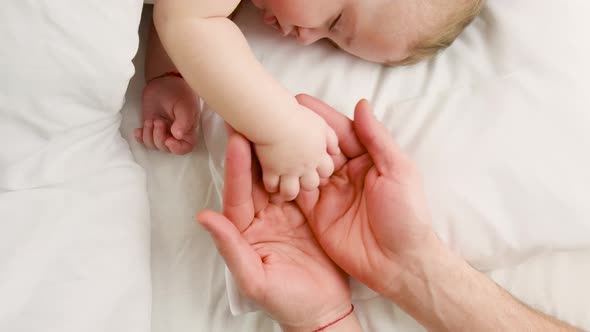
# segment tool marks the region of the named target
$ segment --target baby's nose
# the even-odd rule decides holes
[[[296,36],[298,42],[303,45],[308,45],[312,44],[321,39],[325,37],[322,34],[318,29],[298,28],[298,32]]]

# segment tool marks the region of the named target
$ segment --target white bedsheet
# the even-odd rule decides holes
[[[275,76],[295,93],[304,92],[317,96],[350,116],[355,100],[366,97],[374,101],[378,115],[396,138],[417,161],[424,175],[437,231],[443,240],[525,302],[547,313],[584,328],[590,329],[590,232],[590,205],[584,200],[590,195],[590,118],[587,88],[589,50],[583,41],[590,26],[585,17],[590,5],[585,1],[556,2],[543,0],[532,6],[529,1],[491,0],[484,13],[452,47],[434,61],[407,68],[386,69],[339,53],[324,44],[302,48],[291,42],[278,39],[271,30],[259,24],[250,8],[238,16],[238,22],[250,41],[256,55]],[[138,161],[147,170],[152,219],[153,331],[278,331],[278,327],[261,313],[233,317],[229,312],[222,261],[205,232],[193,223],[193,214],[204,207],[220,208],[218,193],[224,142],[223,129],[210,111],[203,116],[204,133],[196,152],[189,156],[175,157],[145,150],[133,142],[132,130],[138,124],[139,98],[143,80],[136,76],[129,90],[122,131]],[[357,302],[358,313],[367,331],[413,331],[422,329],[392,304],[379,298]],[[137,60],[138,70],[143,65],[141,51]],[[207,154],[203,138],[211,155]]]
[[[0,196],[0,332],[58,332],[150,331],[151,291],[149,260],[149,209],[145,186],[145,173],[134,161],[127,144],[119,132],[121,117],[119,113],[128,83],[134,69],[131,61],[138,47],[137,26],[140,19],[142,2],[138,0],[90,0],[85,1],[11,0],[2,2],[0,13]]]

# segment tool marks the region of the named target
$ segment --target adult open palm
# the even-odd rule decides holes
[[[350,290],[345,275],[328,257],[317,242],[303,214],[294,202],[286,202],[266,192],[261,177],[259,166],[256,162],[252,163],[250,145],[247,140],[234,132],[230,137],[226,153],[224,199],[224,215],[211,211],[201,212],[198,217],[199,222],[211,233],[217,247],[234,277],[242,293],[263,308],[282,325],[301,330],[312,330],[343,316],[350,308]]]
[[[297,200],[319,242],[329,256],[345,271],[381,294],[386,294],[396,287],[396,276],[406,271],[415,253],[431,243],[435,237],[430,225],[430,218],[423,193],[419,175],[414,165],[394,142],[387,131],[373,116],[368,102],[364,100],[356,105],[354,122],[312,97],[303,95],[298,97],[299,102],[321,115],[337,133],[343,154],[335,160],[336,173],[316,191],[302,193]]]

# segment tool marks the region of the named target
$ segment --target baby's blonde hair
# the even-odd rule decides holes
[[[450,16],[438,31],[429,37],[416,44],[412,49],[409,56],[402,60],[389,62],[386,64],[391,66],[408,65],[413,64],[430,58],[434,56],[440,51],[450,46],[454,41],[463,31],[480,13],[484,5],[485,0],[472,0],[465,6]]]

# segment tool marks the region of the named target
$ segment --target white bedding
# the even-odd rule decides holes
[[[258,57],[270,72],[295,93],[303,92],[318,96],[349,116],[356,100],[365,96],[375,103],[377,113],[395,137],[417,161],[424,175],[437,231],[442,239],[518,297],[533,306],[576,325],[590,329],[590,285],[590,205],[584,201],[590,193],[590,134],[590,101],[585,84],[590,68],[585,61],[588,49],[581,41],[590,27],[584,16],[590,5],[585,1],[557,3],[548,0],[536,2],[499,0],[490,2],[483,14],[453,46],[434,61],[411,67],[388,69],[361,61],[335,51],[328,44],[303,48],[277,37],[273,31],[261,25],[252,9],[247,8],[236,18]],[[279,329],[260,313],[234,317],[230,314],[226,297],[222,262],[204,231],[193,224],[192,215],[203,207],[218,208],[225,131],[218,117],[207,111],[202,120],[204,139],[194,154],[179,158],[144,150],[131,141],[133,153],[148,172],[148,185],[152,206],[152,269],[154,306],[152,319],[154,331],[266,331]],[[358,301],[358,309],[366,331],[421,330],[418,325],[384,299]],[[122,132],[132,141],[132,128],[138,124],[138,101],[142,80],[136,78],[129,91]],[[142,66],[141,53],[136,63]]]
[[[137,71],[127,92],[122,121],[118,113],[133,68],[130,61],[136,50],[140,0],[87,0],[83,2],[61,2],[50,0],[9,0],[0,11],[0,173],[0,331],[147,331],[166,332],[189,331],[278,331],[278,327],[261,313],[232,317],[226,295],[224,266],[207,234],[192,222],[195,212],[205,207],[220,208],[218,192],[224,141],[222,126],[211,112],[204,114],[198,149],[190,156],[178,157],[145,150],[134,142],[132,132],[139,122],[139,103],[142,85],[143,47],[136,59]],[[259,23],[250,8],[237,18],[263,65],[295,93],[306,92],[321,98],[350,116],[355,100],[365,96],[374,102],[379,117],[422,168],[434,216],[434,224],[441,238],[526,303],[590,331],[590,206],[584,199],[590,195],[590,98],[587,87],[590,52],[586,42],[590,24],[586,18],[590,5],[586,0],[556,1],[493,0],[483,14],[455,45],[434,61],[407,68],[387,69],[355,59],[321,44],[303,48],[280,38]],[[379,298],[356,302],[360,318],[367,331],[413,331],[422,329],[392,304]],[[145,169],[150,207],[146,198],[144,171],[133,161],[118,125],[137,162]],[[149,212],[151,212],[151,252],[149,246]]]
[[[4,0],[0,12],[0,196],[0,331],[13,332],[148,331],[150,327],[151,295],[149,256],[149,210],[144,171],[134,161],[128,146],[119,131],[121,119],[119,111],[123,104],[126,88],[134,70],[131,60],[138,47],[137,27],[143,3],[139,0],[90,0],[84,1]]]

